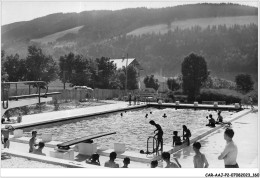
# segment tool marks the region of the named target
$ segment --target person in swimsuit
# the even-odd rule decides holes
[[[188,129],[186,125],[183,125],[183,141],[187,142],[188,147],[190,145],[190,141],[191,133],[189,129]]]
[[[163,152],[163,131],[160,125],[155,123],[152,119],[149,123],[157,128],[156,129],[154,132],[154,134],[157,130],[157,133],[153,136],[157,136],[157,139],[156,152],[160,151],[159,150],[159,145],[161,145],[161,152]]]
[[[128,168],[128,166],[130,163],[130,158],[129,157],[125,157],[123,161],[124,166],[121,168]]]
[[[115,160],[117,156],[116,152],[111,152],[109,157],[110,157],[109,161],[105,162],[105,166],[104,164],[105,167],[115,168],[119,168],[119,164],[116,163]]]
[[[233,141],[232,139],[234,135],[234,133],[233,129],[227,128],[224,133],[224,138],[226,141],[226,145],[224,150],[218,158],[220,160],[224,159],[225,168],[239,168],[239,167],[236,161],[238,152],[238,149],[236,145]]]
[[[200,152],[201,144],[199,142],[195,142],[193,145],[193,149],[195,153],[195,156],[193,158],[194,168],[208,168],[209,165],[207,160],[205,156],[205,155]]]
[[[165,168],[181,168],[181,166],[177,159],[175,158],[176,163],[171,162],[170,159],[170,153],[166,152],[163,152],[161,158],[162,156],[162,158],[166,163],[167,164]]]
[[[178,131],[173,131],[173,136],[174,134],[173,138],[173,142],[172,146],[175,146],[182,145],[181,139],[179,135],[178,137]]]
[[[100,158],[99,154],[93,154],[87,161],[86,159],[86,163],[87,163],[100,166],[99,156]]]
[[[158,165],[158,161],[157,160],[153,160],[152,162],[151,160],[150,167],[152,168],[156,168]]]
[[[34,149],[32,153],[40,155],[46,156],[46,154],[42,152],[42,151],[45,146],[44,142],[39,142],[38,147],[37,149]]]
[[[10,147],[9,134],[11,132],[15,130],[11,125],[6,125],[4,129],[3,127],[1,130],[1,136],[2,144],[4,144],[4,148],[8,148]],[[3,135],[3,139],[2,137]]]
[[[34,149],[34,146],[37,146],[39,144],[36,144],[36,141],[37,131],[32,131],[32,137],[29,141],[29,153],[32,153]]]

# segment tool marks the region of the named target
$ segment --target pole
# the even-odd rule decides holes
[[[66,83],[65,78],[65,70],[63,70],[63,79],[64,89],[65,91],[65,81]]]
[[[127,53],[126,66],[126,78],[125,89],[126,94],[127,92],[127,73],[128,59],[128,53]]]

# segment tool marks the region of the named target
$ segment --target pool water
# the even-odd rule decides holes
[[[149,120],[153,120],[157,123],[160,124],[164,132],[163,138],[164,140],[164,144],[172,144],[172,131],[179,131],[179,135],[182,135],[182,125],[186,125],[190,129],[191,133],[195,133],[199,129],[205,126],[208,122],[206,118],[207,115],[212,114],[214,119],[217,119],[217,112],[204,110],[180,109],[177,110],[173,109],[162,109],[148,108],[146,109],[123,112],[123,116],[118,113],[101,116],[97,116],[90,119],[81,120],[70,123],[60,123],[60,125],[37,129],[38,134],[47,133],[51,133],[53,140],[64,142],[77,138],[103,132],[115,132],[118,134],[102,137],[94,140],[97,144],[103,148],[113,148],[113,143],[126,143],[126,150],[139,151],[142,149],[146,149],[147,137],[154,135],[155,127],[149,124]],[[222,114],[224,121],[226,117],[230,116],[230,112],[224,110]],[[30,137],[31,133],[27,131],[26,136]],[[166,118],[162,117],[164,113],[168,116]],[[144,117],[148,114],[147,118]]]

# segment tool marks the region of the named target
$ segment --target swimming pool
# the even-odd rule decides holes
[[[194,134],[199,128],[205,127],[208,122],[205,117],[209,115],[209,111],[205,110],[179,109],[178,110],[172,109],[162,109],[148,108],[146,109],[124,112],[122,117],[120,113],[110,114],[102,116],[98,116],[69,123],[59,123],[52,126],[48,126],[37,129],[38,134],[47,133],[51,133],[53,136],[53,140],[60,141],[62,142],[89,135],[96,134],[102,132],[117,132],[117,134],[100,138],[94,140],[97,144],[104,148],[113,148],[113,143],[118,142],[126,144],[126,150],[139,151],[146,148],[146,143],[148,136],[154,135],[155,127],[149,124],[149,120],[153,120],[157,123],[160,124],[164,132],[164,144],[172,144],[172,132],[175,130],[179,131],[179,135],[182,135],[182,125],[186,125]],[[230,112],[226,111],[222,111],[222,115],[224,119],[230,115]],[[213,118],[217,119],[217,112],[211,111]],[[30,137],[32,133],[28,132],[25,132],[26,136]],[[162,117],[164,113],[168,116],[166,118]],[[144,117],[148,114],[147,118]]]

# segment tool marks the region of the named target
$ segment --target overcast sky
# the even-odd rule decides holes
[[[228,1],[224,0],[209,0],[205,1],[199,0],[178,0],[180,1],[172,0],[163,1],[153,0],[148,1],[146,0],[138,0],[140,1],[134,0],[104,0],[100,1],[88,0],[74,1],[54,0],[40,1],[32,0],[28,1],[20,0],[2,0],[1,7],[1,24],[3,25],[21,21],[26,21],[30,20],[50,14],[62,12],[64,13],[75,12],[80,13],[78,12],[93,10],[115,10],[129,8],[139,7],[156,8],[186,4],[191,4],[207,2],[210,3],[229,2],[241,4],[258,7],[258,0],[245,1],[233,0]]]

